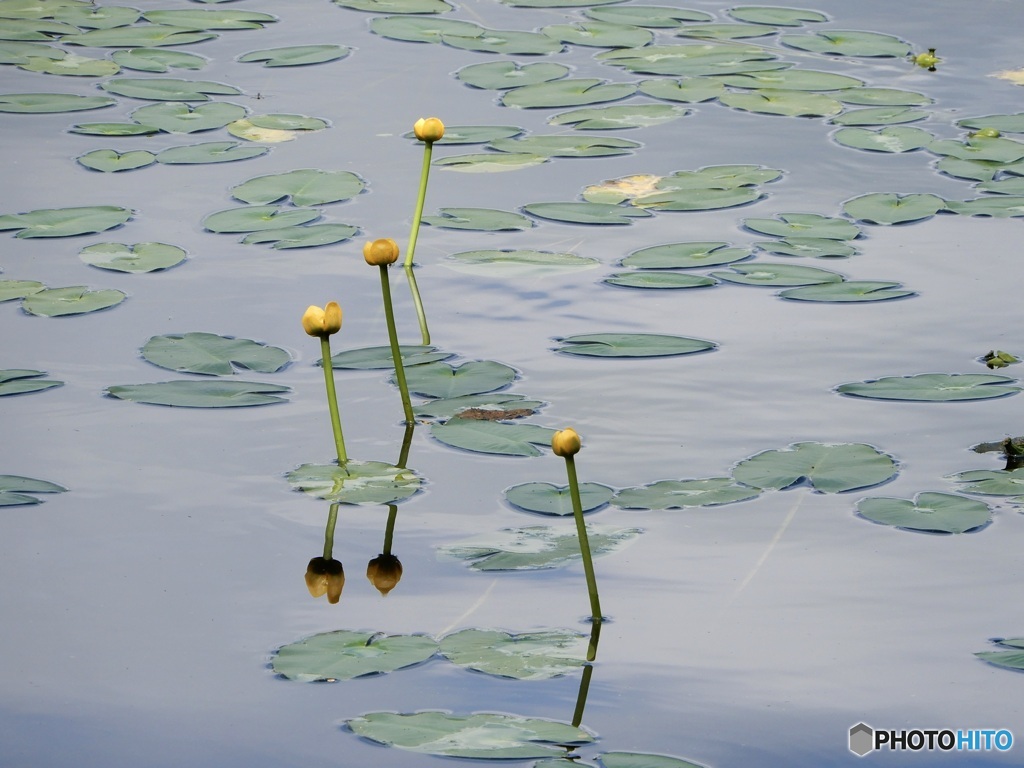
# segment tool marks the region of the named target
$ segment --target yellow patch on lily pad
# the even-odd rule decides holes
[[[238,138],[248,141],[266,143],[280,143],[294,140],[301,131],[264,128],[253,125],[251,121],[244,119],[232,122],[226,126],[229,133]]]
[[[1016,70],[1008,70],[992,73],[990,76],[1009,81],[1017,85],[1024,85],[1024,68]]]
[[[626,199],[634,199],[659,192],[657,184],[664,177],[647,174],[639,174],[602,182],[602,183],[586,187],[583,191],[583,199],[593,202],[611,202],[616,203]]]

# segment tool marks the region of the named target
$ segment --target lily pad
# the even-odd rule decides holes
[[[721,103],[732,108],[762,114],[798,117],[825,117],[835,115],[841,112],[843,108],[840,102],[828,95],[820,93],[777,89],[761,89],[747,92],[727,92],[718,98]]]
[[[632,223],[632,219],[651,216],[649,212],[636,208],[629,208],[613,204],[589,202],[543,202],[524,205],[522,210],[531,215],[540,218],[569,223],[608,225],[623,225]]]
[[[810,34],[784,34],[780,39],[783,44],[798,49],[823,54],[862,57],[905,57],[912,52],[909,44],[894,36],[873,32],[850,30],[835,30],[831,29]]]
[[[755,244],[759,250],[774,254],[797,257],[830,258],[845,258],[855,255],[858,251],[846,241],[825,238],[807,237],[790,237],[772,241],[760,241]]]
[[[25,297],[22,302],[22,309],[31,315],[54,317],[89,313],[109,308],[122,302],[127,297],[123,292],[115,289],[91,290],[84,286],[70,286],[68,287],[45,289]]]
[[[831,119],[833,124],[845,126],[883,126],[901,124],[918,121],[928,117],[929,113],[925,111],[902,106],[878,106],[847,111]]]
[[[727,14],[738,21],[754,24],[762,24],[774,26],[797,27],[809,22],[814,23],[827,22],[828,18],[825,14],[812,10],[796,8],[753,6],[741,6],[728,9]]]
[[[892,153],[899,153],[913,151],[925,148],[934,140],[934,135],[923,129],[911,127],[887,127],[876,130],[854,127],[848,127],[835,132],[833,139],[841,145],[862,150]]]
[[[844,279],[839,273],[819,268],[790,264],[754,262],[747,264],[731,264],[732,272],[716,271],[710,275],[723,281],[747,285],[755,285],[779,287],[787,287],[840,282]]]
[[[360,232],[359,228],[353,225],[338,223],[317,224],[285,227],[253,232],[241,239],[244,244],[265,244],[270,243],[272,248],[279,250],[316,247],[347,241]]]
[[[918,494],[914,500],[877,497],[861,499],[857,505],[857,512],[863,517],[874,522],[908,530],[945,533],[963,533],[976,530],[985,526],[991,521],[991,510],[986,503],[953,494],[927,492]]]
[[[856,78],[829,72],[793,68],[773,71],[727,75],[717,78],[725,85],[733,88],[752,89],[778,89],[796,91],[831,91],[858,87],[864,85],[863,81]]]
[[[521,138],[499,139],[490,143],[490,148],[503,152],[524,152],[549,157],[598,157],[631,154],[633,150],[641,147],[641,143],[613,137],[590,137],[555,135],[536,135]]]
[[[282,394],[290,391],[289,387],[257,382],[226,380],[199,381],[195,380],[174,380],[164,382],[133,385],[115,385],[106,389],[109,395],[119,399],[148,404],[182,407],[205,408],[239,407],[256,406],[286,402]]]
[[[602,281],[608,284],[623,287],[646,289],[682,289],[708,287],[719,284],[717,280],[710,277],[669,272],[636,271],[617,273],[608,276]]]
[[[78,163],[93,170],[104,172],[117,172],[137,169],[151,165],[156,162],[156,156],[151,152],[144,150],[137,150],[120,153],[114,150],[105,149],[88,152],[76,158]]]
[[[43,371],[27,369],[0,369],[0,396],[6,396],[36,392],[56,387],[62,386],[65,382],[54,380],[43,379],[47,374]]]
[[[142,347],[141,354],[144,359],[157,366],[174,371],[217,376],[232,375],[235,371],[235,367],[263,373],[273,373],[281,370],[291,362],[291,356],[283,349],[246,339],[240,339],[208,333],[194,333],[154,336]]]
[[[277,114],[253,115],[247,122],[256,128],[279,131],[315,131],[325,129],[328,125],[323,119],[295,114]]]
[[[1024,112],[1010,114],[997,114],[968,118],[957,121],[958,126],[966,129],[979,130],[989,128],[1002,132],[1019,133],[1024,133]]]
[[[507,386],[516,378],[517,374],[514,368],[494,361],[469,361],[456,366],[441,362],[437,362],[416,366],[405,373],[409,391],[426,397],[447,398],[494,391]]]
[[[483,571],[538,570],[566,566],[582,560],[575,527],[532,526],[521,528],[509,528],[471,538],[455,544],[438,547],[439,553],[448,557],[469,561],[471,569]],[[639,528],[620,528],[587,524],[587,534],[592,556],[598,556],[618,550],[642,533]]]
[[[89,30],[80,34],[65,35],[61,39],[62,44],[78,45],[89,47],[142,48],[188,45],[218,38],[217,32],[195,31],[172,25],[155,24]]]
[[[655,35],[648,30],[630,25],[599,21],[589,21],[570,24],[554,24],[543,27],[540,32],[554,39],[569,44],[588,47],[615,48],[634,48],[646,45],[653,41]]]
[[[193,106],[181,103],[162,103],[140,107],[134,110],[131,115],[132,119],[146,126],[152,126],[166,132],[186,134],[222,128],[232,122],[244,118],[248,111],[240,105],[224,102],[213,102]]]
[[[762,494],[760,489],[740,484],[730,477],[722,478],[715,478],[659,481],[648,485],[620,490],[610,502],[616,506],[627,509],[637,509],[654,510],[723,505],[752,499]]]
[[[845,89],[835,95],[842,103],[867,106],[922,106],[932,103],[934,99],[919,93],[900,89],[879,87],[858,87],[850,89]]]
[[[682,37],[689,37],[712,40],[720,40],[727,41],[754,38],[773,34],[777,31],[765,25],[730,23],[712,23],[706,24],[685,25],[679,28],[675,34]]]
[[[503,392],[468,395],[451,398],[436,399],[414,407],[414,413],[417,417],[446,420],[470,411],[474,417],[487,417],[486,420],[505,420],[535,413],[546,404],[540,401],[526,399],[525,395]]]
[[[1005,496],[1017,496],[1024,495],[1024,467],[1012,470],[977,470],[962,472],[953,476],[956,481],[964,484],[961,490],[966,493],[986,495]]]
[[[441,654],[456,665],[489,675],[522,680],[538,680],[558,677],[584,666],[587,652],[587,635],[569,630],[552,630],[523,633],[511,633],[498,630],[466,629],[443,637],[439,645]]]
[[[675,102],[696,103],[713,100],[725,93],[725,86],[721,80],[701,77],[678,79],[660,78],[641,81],[638,86],[639,92],[654,98]]]
[[[86,264],[103,269],[120,272],[133,273],[145,273],[167,269],[181,263],[186,257],[186,251],[176,246],[161,243],[149,242],[129,245],[120,243],[98,243],[85,247],[79,252],[79,256]]]
[[[574,512],[571,493],[568,486],[559,486],[542,482],[531,482],[510,487],[504,492],[508,502],[521,509],[539,514],[557,516],[572,516]],[[591,512],[606,505],[614,494],[614,490],[598,483],[580,483],[578,487],[583,513]]]
[[[198,144],[168,148],[161,151],[156,155],[156,161],[161,164],[171,165],[210,164],[215,163],[232,162],[254,158],[266,154],[269,150],[263,147],[246,146],[232,140],[222,142],[207,142]]]
[[[123,77],[110,79],[99,86],[108,92],[127,97],[159,101],[210,101],[210,95],[227,95],[232,96],[241,95],[241,90],[229,85],[207,81],[195,81],[172,78],[132,78]]]
[[[266,24],[276,22],[277,17],[264,13],[249,11],[209,9],[174,9],[147,11],[143,13],[143,18],[152,23],[194,30],[229,30],[260,29]]]
[[[891,457],[866,444],[825,444],[814,442],[793,443],[786,449],[765,451],[740,462],[733,470],[733,479],[755,488],[781,490],[805,483],[822,493],[839,493],[878,485],[887,481],[897,474],[897,466]]]
[[[341,369],[365,370],[380,369],[394,369],[394,364],[390,346],[378,346],[343,351],[331,356],[332,368]],[[451,353],[438,351],[436,347],[427,345],[400,345],[403,368],[441,361],[452,357]]]
[[[20,299],[43,290],[46,286],[42,283],[37,281],[23,280],[0,280],[0,302],[11,301],[9,300]]]
[[[8,506],[31,505],[41,503],[41,499],[29,494],[50,493],[60,493],[69,490],[64,487],[48,481],[13,475],[0,475],[0,507]],[[2,389],[2,381],[0,381],[0,389]]]
[[[203,226],[210,231],[220,233],[236,233],[261,231],[305,224],[320,218],[319,210],[308,208],[287,208],[282,206],[264,205],[234,208],[209,214],[203,221]]]
[[[382,462],[349,460],[342,465],[334,464],[324,465],[304,464],[287,474],[287,479],[293,488],[318,498],[334,502],[357,505],[374,505],[393,504],[415,495],[420,489],[421,479],[410,470]],[[231,383],[218,381],[213,383]]]
[[[962,215],[975,216],[986,216],[1003,218],[1024,216],[1024,197],[1010,196],[1001,196],[999,197],[986,197],[963,201],[947,201],[947,207],[951,212]]]
[[[422,223],[441,228],[462,230],[483,231],[514,231],[530,229],[535,226],[534,222],[522,214],[492,209],[478,208],[440,208],[437,216],[425,216],[421,218]]]
[[[240,56],[237,60],[244,63],[255,62],[262,62],[264,67],[276,67],[303,66],[328,62],[346,58],[352,50],[344,46],[330,44],[320,45],[292,46],[254,51]]]
[[[431,17],[394,15],[373,18],[370,22],[370,28],[372,32],[386,38],[403,41],[429,43],[440,43],[443,35],[448,34],[462,37],[481,36],[487,31],[478,24],[435,16]]]
[[[369,675],[384,674],[419,664],[433,657],[438,651],[438,641],[425,635],[386,635],[382,633],[358,632],[346,630],[323,633],[280,647],[270,664],[274,672],[284,678],[306,682],[335,682]]]
[[[59,59],[48,57],[29,57],[22,63],[18,64],[18,68],[28,71],[54,75],[73,76],[104,77],[116,74],[120,71],[119,65],[110,60],[85,57],[70,53]]]
[[[668,122],[690,114],[690,110],[679,106],[655,104],[631,104],[600,107],[584,108],[558,114],[548,119],[550,125],[571,125],[578,130],[605,130],[648,127]]]
[[[780,298],[803,301],[837,303],[849,303],[883,301],[914,296],[915,292],[902,288],[898,282],[869,281],[842,281],[792,288],[780,292]]]
[[[423,754],[480,759],[536,759],[565,754],[565,745],[592,743],[595,738],[585,731],[567,724],[535,718],[528,718],[507,714],[481,713],[465,716],[459,716],[437,711],[423,711],[412,714],[402,714],[390,712],[374,712],[346,721],[347,726],[356,734],[381,744]]]
[[[559,79],[567,76],[572,70],[565,65],[549,62],[541,62],[522,64],[510,61],[495,61],[465,66],[454,74],[459,80],[467,85],[481,89],[500,90],[528,85],[533,85]]]
[[[510,55],[541,55],[562,52],[563,46],[560,42],[540,33],[512,30],[501,30],[480,28],[479,33],[467,35],[447,33],[442,34],[442,42],[452,47],[484,53],[498,53]]]
[[[166,73],[172,69],[199,70],[203,68],[207,62],[205,58],[196,54],[176,51],[170,51],[159,48],[131,48],[131,49],[115,51],[111,56],[112,60],[125,69],[159,73]]]
[[[1012,378],[991,374],[953,374],[932,373],[898,377],[885,377],[880,379],[844,384],[837,388],[838,393],[873,399],[927,402],[947,402],[989,399],[1015,394],[1021,389]]]
[[[961,142],[953,139],[935,140],[928,145],[928,150],[936,154],[966,160],[994,161],[1001,163],[1013,163],[1024,158],[1024,142],[1002,137],[972,136]]]
[[[603,768],[706,768],[702,765],[667,755],[631,752],[608,752],[597,757]]]
[[[431,435],[444,444],[472,452],[510,456],[523,456],[532,457],[542,455],[538,447],[550,447],[551,439],[556,430],[531,424],[522,424],[464,418],[457,416],[442,424],[431,424]]]
[[[727,242],[682,242],[648,247],[635,251],[621,261],[622,266],[634,267],[641,269],[688,269],[718,266],[744,260],[751,256],[751,251],[746,248],[731,247]]]
[[[508,107],[531,108],[543,108],[581,106],[620,100],[636,93],[637,85],[629,83],[611,83],[595,78],[567,78],[540,84],[518,87],[505,92],[501,99],[501,104]]]
[[[584,10],[585,15],[596,20],[614,23],[655,28],[668,28],[677,27],[688,22],[711,22],[714,17],[702,11],[664,6],[655,6],[624,4],[605,7],[589,7]]]
[[[460,145],[483,144],[497,139],[513,137],[524,133],[524,129],[516,126],[457,126],[446,126],[444,137],[436,144],[443,145]],[[410,132],[404,136],[411,139],[415,138],[414,132]]]
[[[473,173],[510,171],[540,164],[549,161],[547,156],[528,153],[478,153],[446,157],[434,161],[434,165],[450,170]]]
[[[764,218],[748,218],[743,221],[744,227],[755,232],[780,237],[806,237],[839,240],[853,240],[861,234],[861,229],[848,220],[807,213],[781,213],[772,219]]]
[[[358,195],[366,186],[364,181],[356,174],[346,171],[326,171],[314,169],[304,169],[253,178],[232,188],[231,193],[234,198],[250,204],[261,205],[285,202],[288,198],[295,206],[304,207],[348,200]]]
[[[77,27],[89,29],[102,29],[132,25],[140,18],[141,12],[137,9],[120,6],[96,7],[89,4],[77,5],[67,4],[57,10],[53,15],[54,19]]]
[[[1024,650],[977,652],[976,657],[993,665],[1013,670],[1024,670]],[[1011,638],[995,641],[1000,647],[1018,649],[1024,648],[1024,638]]]
[[[0,94],[0,113],[27,113],[36,114],[70,112],[91,110],[108,107],[116,103],[115,99],[102,96],[83,96],[72,94],[50,93],[22,93],[18,94]]]
[[[713,350],[718,346],[713,342],[703,340],[671,335],[643,333],[634,334],[614,333],[591,333],[557,339],[561,345],[555,351],[566,354],[581,356],[625,358],[678,356]]]
[[[913,194],[901,195],[890,193],[872,193],[849,200],[843,206],[844,213],[856,220],[870,223],[888,225],[905,223],[927,219],[947,207],[946,201],[939,197],[931,194]]]

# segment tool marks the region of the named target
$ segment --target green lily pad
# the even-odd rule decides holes
[[[792,288],[779,292],[781,298],[803,301],[837,303],[873,302],[891,300],[916,295],[913,291],[903,289],[898,282],[871,281],[842,281]]]
[[[232,141],[208,142],[198,144],[168,148],[161,151],[156,155],[156,161],[161,164],[172,165],[207,164],[239,161],[261,156],[270,151],[265,147],[248,146]]]
[[[264,67],[276,67],[303,66],[328,62],[346,58],[352,50],[344,46],[330,44],[320,45],[293,46],[253,51],[238,57],[237,61],[245,63],[256,62],[262,62]]]
[[[226,95],[233,96],[240,95],[241,91],[232,86],[208,81],[195,81],[172,78],[134,78],[123,77],[110,79],[99,86],[108,92],[127,97],[159,101],[210,101],[210,95]]]
[[[140,19],[141,13],[138,9],[120,6],[96,7],[89,4],[81,5],[66,5],[58,9],[53,15],[53,19],[78,27],[88,29],[104,29],[132,25]]]
[[[886,482],[897,474],[897,466],[891,457],[866,444],[825,444],[813,442],[792,443],[787,449],[765,451],[742,461],[735,467],[732,474],[735,480],[755,488],[782,490],[805,482],[821,493],[838,493],[870,487]]]
[[[321,130],[327,127],[327,123],[323,119],[302,115],[288,114],[253,115],[248,121],[253,126],[264,129],[290,131],[314,131]]]
[[[956,214],[972,216],[986,216],[1002,218],[1024,216],[1024,197],[1010,196],[1002,196],[998,197],[986,197],[963,201],[947,201],[948,210]]]
[[[22,300],[22,309],[31,315],[54,317],[89,313],[110,308],[124,301],[126,294],[116,289],[90,290],[84,286],[71,286],[67,287],[45,289],[29,295]]]
[[[282,206],[264,205],[234,208],[209,214],[203,221],[203,226],[210,231],[220,233],[246,233],[302,225],[320,218],[319,210],[307,208],[287,208]]]
[[[46,372],[28,369],[0,369],[0,396],[6,396],[36,392],[56,387],[62,386],[64,382],[44,379]]]
[[[55,59],[61,59],[67,52],[53,46],[35,42],[9,41],[0,41],[0,64],[19,64],[24,63],[30,58],[45,57]]]
[[[1024,494],[1024,467],[1012,470],[977,470],[962,472],[952,476],[956,481],[966,484],[960,489],[966,493],[1001,496],[1018,496]]]
[[[478,208],[440,208],[437,216],[423,216],[420,222],[436,227],[450,229],[494,232],[495,231],[516,231],[529,229],[535,226],[534,222],[522,214],[492,209]]]
[[[835,115],[841,112],[843,108],[840,102],[828,95],[814,92],[794,91],[775,89],[763,89],[749,92],[728,92],[719,97],[719,101],[726,106],[755,113],[796,117],[825,117]]]
[[[857,503],[857,512],[863,517],[874,522],[908,530],[945,533],[963,533],[976,530],[985,526],[991,521],[991,510],[985,503],[957,495],[933,492],[919,493],[914,500],[876,497],[862,499]]]
[[[29,494],[48,493],[60,493],[69,490],[64,487],[48,481],[13,475],[0,475],[0,507],[7,506],[30,505],[41,503],[41,499]]]
[[[484,35],[486,29],[474,23],[434,16],[429,17],[394,15],[374,18],[370,22],[370,29],[373,33],[389,39],[412,42],[440,43],[443,35],[448,34],[464,37]]]
[[[472,452],[510,456],[523,456],[532,457],[542,455],[536,446],[549,447],[552,437],[556,430],[531,424],[523,424],[464,418],[457,416],[442,424],[435,423],[430,426],[431,435],[444,444]]]
[[[255,406],[286,402],[282,394],[291,391],[285,386],[256,382],[225,380],[174,380],[164,382],[133,385],[117,385],[107,388],[107,394],[119,399],[148,404],[180,407],[205,408],[240,407]]]
[[[993,161],[1003,163],[1014,163],[1024,158],[1024,142],[1002,137],[971,136],[964,141],[949,139],[932,141],[928,146],[928,151],[944,156],[967,160]]]
[[[479,28],[479,34],[464,35],[457,33],[443,33],[441,37],[444,44],[461,49],[485,53],[498,53],[510,55],[541,55],[562,52],[563,44],[541,33],[511,30],[502,30]]]
[[[145,273],[167,269],[181,263],[186,257],[186,251],[179,247],[162,243],[148,242],[129,245],[120,243],[99,243],[87,246],[79,252],[79,256],[85,263],[98,268],[119,272],[134,273]]]
[[[273,373],[281,370],[291,362],[291,356],[283,349],[246,339],[240,339],[208,333],[194,332],[192,333],[155,336],[149,339],[141,350],[142,358],[157,366],[174,371],[217,376],[232,375],[237,368],[265,373]]]
[[[934,140],[934,135],[923,129],[911,127],[887,127],[876,130],[855,127],[841,128],[833,134],[833,139],[841,145],[862,150],[892,153],[899,153],[913,151],[925,148]]]
[[[727,242],[682,242],[648,247],[635,251],[621,261],[622,266],[644,269],[688,269],[718,266],[744,260],[751,256],[751,251],[746,248],[731,247]]]
[[[828,17],[824,14],[817,11],[795,8],[752,6],[731,7],[727,11],[728,15],[739,21],[754,24],[762,24],[774,26],[797,27],[807,22],[816,23],[828,21]]]
[[[11,301],[9,300],[20,299],[44,289],[45,285],[39,281],[21,280],[0,280],[0,302]]]
[[[285,202],[289,197],[294,206],[304,207],[348,200],[358,195],[366,186],[364,181],[356,174],[346,171],[326,171],[314,169],[303,169],[288,172],[257,177],[233,187],[231,193],[234,198],[253,205],[263,205]]]
[[[793,68],[783,70],[727,75],[717,78],[726,86],[745,89],[778,89],[794,91],[831,91],[858,87],[864,85],[863,81],[856,78],[829,72]]]
[[[772,241],[760,241],[755,244],[760,250],[774,254],[797,257],[830,258],[845,258],[855,255],[858,251],[846,241],[816,237],[791,237]]]
[[[578,109],[558,114],[548,119],[550,125],[571,125],[578,130],[603,130],[647,127],[668,122],[690,114],[691,110],[679,106],[655,104],[632,104]]]
[[[528,153],[481,153],[446,157],[434,161],[433,165],[450,170],[473,173],[509,171],[540,164],[549,161],[547,156]]]
[[[675,79],[663,78],[644,80],[638,84],[639,92],[654,98],[675,102],[696,103],[713,100],[725,93],[725,87],[721,80],[699,77],[691,78]]]
[[[90,135],[114,137],[150,135],[160,133],[160,129],[156,127],[134,123],[115,123],[96,122],[77,124],[68,129],[71,133]]]
[[[783,35],[779,40],[785,45],[802,50],[823,54],[862,57],[905,57],[911,53],[911,48],[908,43],[893,36],[874,32],[850,30],[830,30],[801,35],[791,34]]]
[[[186,134],[223,128],[230,123],[245,117],[248,111],[240,105],[224,102],[213,102],[193,106],[181,103],[160,103],[137,108],[131,114],[132,119],[146,126],[152,126],[166,132]]]
[[[991,374],[951,374],[933,373],[898,377],[885,377],[881,379],[843,384],[837,388],[838,393],[874,399],[928,402],[947,402],[989,399],[1015,394],[1022,388],[1014,385],[1016,380],[1008,377]]]
[[[227,30],[260,29],[266,24],[276,22],[278,18],[269,14],[250,11],[207,9],[176,9],[172,10],[156,10],[143,12],[143,18],[152,23],[193,30]]]
[[[449,255],[446,263],[461,271],[484,275],[533,276],[560,272],[594,268],[600,264],[599,260],[570,253],[510,249],[461,252]]]
[[[368,370],[379,369],[385,370],[395,368],[390,346],[377,346],[365,348],[346,350],[333,355],[331,359],[332,367],[338,369]],[[436,347],[427,345],[400,345],[403,368],[441,361],[452,357],[451,353],[438,351]]]
[[[497,139],[514,137],[525,132],[523,128],[515,126],[446,126],[444,135],[437,145],[461,145],[484,144]],[[403,137],[415,140],[415,133],[410,131]]]
[[[732,272],[717,271],[711,273],[711,276],[724,281],[746,285],[757,285],[779,287],[788,287],[828,283],[837,283],[843,280],[842,274],[819,268],[790,264],[753,262],[749,264],[735,264],[731,266]]]
[[[379,633],[338,630],[312,636],[298,642],[282,646],[271,661],[271,669],[283,678],[305,682],[334,682],[368,675],[383,674],[419,664],[433,657],[438,651],[438,641],[425,635],[387,635]]]
[[[1018,133],[1024,133],[1024,112],[1010,114],[997,114],[968,118],[957,121],[957,126],[968,129],[975,130],[990,128],[1001,132]]]
[[[777,31],[764,25],[731,23],[712,23],[708,24],[683,25],[674,33],[678,36],[712,40],[729,41],[760,37],[773,34]]]
[[[800,213],[782,213],[773,218],[748,218],[743,220],[743,226],[751,231],[778,237],[806,237],[839,240],[853,240],[861,234],[861,229],[847,220],[814,214]]]
[[[849,126],[863,126],[894,125],[918,121],[929,117],[929,112],[904,106],[875,106],[847,111],[833,118],[831,122],[836,125]]]
[[[139,48],[162,47],[192,44],[218,38],[217,32],[187,30],[181,27],[158,24],[143,25],[90,30],[79,34],[64,35],[61,39],[62,44],[78,45],[88,47]]]
[[[64,35],[75,33],[79,30],[75,26],[47,19],[37,18],[7,19],[0,16],[0,37],[5,40],[14,41],[48,41]]]
[[[111,56],[112,60],[125,69],[159,73],[166,73],[172,69],[199,70],[206,66],[207,61],[204,57],[190,53],[164,50],[160,48],[132,48],[115,51]]]
[[[347,241],[360,232],[359,228],[353,225],[338,223],[326,223],[286,227],[253,232],[241,239],[244,244],[265,244],[270,243],[272,248],[279,250],[316,247]]]
[[[522,64],[510,61],[495,61],[465,66],[454,74],[461,82],[473,87],[492,90],[501,90],[528,85],[533,85],[559,79],[567,76],[572,70],[564,65],[548,62],[541,62]]]
[[[393,504],[411,497],[419,491],[422,480],[411,470],[382,462],[349,460],[340,466],[336,464],[322,465],[304,464],[287,474],[287,479],[293,488],[324,500],[356,505],[372,505]]]
[[[116,103],[115,99],[102,96],[83,96],[72,94],[49,93],[0,94],[0,113],[25,113],[36,114],[70,112],[91,110],[108,107]]]
[[[348,728],[359,736],[385,745],[423,754],[481,759],[535,759],[564,754],[566,745],[591,743],[595,738],[585,731],[567,724],[535,718],[528,718],[507,714],[481,713],[461,717],[438,711],[423,711],[412,714],[402,714],[390,712],[374,712],[346,721]]]
[[[599,21],[590,21],[570,24],[554,24],[543,27],[540,32],[561,42],[579,46],[609,48],[635,48],[649,44],[654,38],[654,34],[648,30],[635,26]]]
[[[553,135],[536,135],[519,138],[499,139],[491,142],[489,147],[501,152],[524,152],[549,157],[599,157],[632,154],[632,150],[642,147],[641,143],[613,137],[592,137]]]
[[[483,571],[540,570],[569,565],[582,560],[575,527],[532,526],[521,528],[509,528],[473,537],[456,544],[438,547],[439,554],[452,558],[469,561],[471,569]],[[617,551],[643,532],[639,528],[620,528],[587,524],[587,534],[592,556],[597,556]]]
[[[707,506],[716,506],[748,500],[761,495],[761,489],[739,484],[732,477],[722,478],[715,478],[659,481],[648,485],[620,490],[610,502],[616,506],[627,509],[657,510]]]
[[[650,216],[649,212],[635,208],[628,208],[614,204],[587,202],[545,202],[543,203],[533,203],[523,206],[523,211],[535,217],[563,222],[583,224],[616,225],[632,224],[632,219]]]
[[[505,492],[506,501],[521,509],[540,514],[556,516],[572,516],[574,512],[571,492],[568,486],[559,486],[542,482],[532,482],[509,487]],[[615,493],[612,488],[596,483],[580,483],[578,487],[583,513],[591,512],[606,505]]]
[[[1019,196],[1024,194],[1024,177],[1018,176],[996,180],[990,180],[977,185],[977,189],[987,192],[998,194]]]
[[[562,345],[554,351],[566,354],[591,357],[605,357],[626,358],[675,356],[691,354],[716,349],[717,345],[713,342],[697,339],[671,335],[643,333],[632,334],[616,333],[591,333],[556,339]]]
[[[597,757],[603,768],[705,768],[705,766],[689,761],[666,755],[631,752],[608,752]]]
[[[414,414],[420,418],[446,420],[469,411],[480,417],[486,416],[488,420],[503,420],[535,413],[546,404],[540,401],[526,399],[525,395],[503,392],[468,395],[451,398],[436,399],[414,407]]]
[[[18,68],[27,71],[54,75],[73,76],[104,77],[116,74],[120,71],[119,65],[110,60],[85,57],[70,53],[62,58],[56,59],[49,57],[29,57],[22,63],[18,64]]]
[[[409,391],[425,397],[448,398],[494,391],[507,386],[516,379],[517,373],[514,368],[498,362],[486,361],[471,361],[455,366],[442,362],[437,362],[416,366],[405,372]]]
[[[764,198],[764,194],[756,187],[737,186],[732,188],[707,188],[673,189],[663,192],[638,197],[631,201],[633,205],[642,209],[653,209],[663,211],[700,211],[715,210],[750,204]]]
[[[913,194],[901,195],[890,193],[872,193],[848,200],[843,206],[844,213],[854,219],[870,223],[888,225],[918,221],[929,218],[947,207],[946,201],[939,197],[931,194]]]
[[[543,108],[581,106],[620,100],[629,96],[636,92],[637,86],[631,83],[612,83],[596,78],[566,78],[559,80],[533,85],[523,86],[506,91],[501,98],[501,104],[508,107],[531,108]]]
[[[89,152],[76,158],[78,163],[93,170],[104,172],[117,172],[141,168],[156,163],[156,156],[147,150],[137,150],[120,153],[114,150],[102,149]]]
[[[1024,651],[1020,650],[980,652],[973,654],[978,658],[999,667],[1015,670],[1024,670]],[[995,641],[999,647],[1017,649],[1024,648],[1024,638],[1010,638]]]
[[[613,23],[656,28],[673,28],[688,22],[711,22],[714,17],[702,11],[664,6],[653,6],[624,4],[604,7],[589,7],[584,9],[584,14],[589,18]]]
[[[444,0],[332,0],[335,4],[345,8],[376,13],[417,14],[427,14],[444,13],[452,10],[453,6]]]
[[[524,680],[548,679],[564,675],[585,665],[588,643],[586,635],[570,630],[552,630],[523,633],[511,633],[498,630],[467,629],[444,636],[440,643],[440,653],[455,665],[494,676]]]
[[[708,287],[719,284],[716,279],[704,276],[684,274],[673,272],[660,272],[639,271],[615,273],[605,278],[603,282],[615,286],[646,289],[682,289]]]
[[[900,89],[879,87],[858,87],[850,89],[845,89],[835,94],[836,98],[846,104],[868,106],[922,106],[933,103],[933,99],[920,93]]]

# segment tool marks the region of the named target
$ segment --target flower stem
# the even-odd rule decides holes
[[[379,265],[383,300],[390,345],[395,369],[396,380],[400,390],[406,422],[406,424],[414,424],[414,418],[399,345],[392,304],[388,270],[388,265]]]
[[[425,346],[430,344],[430,333],[428,328],[423,305],[413,269],[409,266],[405,266],[404,268],[409,284],[420,327],[422,343]]]
[[[348,460],[343,437],[332,366],[329,336],[321,336],[322,360],[322,367],[324,372],[328,403],[339,466],[345,464]]]
[[[424,157],[421,172],[420,185],[410,234],[408,247],[404,267],[412,266],[425,199],[431,161],[433,142],[425,141]]]
[[[576,471],[573,456],[569,455],[565,459],[571,497],[578,536],[588,588],[593,622],[599,624],[602,620],[602,616],[588,537],[584,521]]]

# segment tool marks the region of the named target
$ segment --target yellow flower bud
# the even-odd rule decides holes
[[[397,585],[401,578],[403,571],[401,562],[394,555],[386,554],[381,554],[368,563],[366,574],[368,579],[384,597]]]
[[[936,71],[936,65],[942,60],[936,56],[936,49],[931,48],[925,53],[916,54],[912,57],[915,64],[930,71]]]
[[[581,441],[579,436],[572,428],[568,428],[555,433],[552,438],[552,450],[556,455],[564,457],[570,457],[578,453],[581,447]]]
[[[435,142],[441,139],[444,135],[445,127],[442,121],[434,116],[429,118],[420,118],[414,125],[414,133],[417,139],[426,142]]]
[[[327,595],[329,603],[334,604],[338,603],[345,583],[345,577],[342,564],[338,561],[321,557],[315,557],[308,563],[305,579],[308,591],[312,597],[317,598]]]
[[[989,127],[979,129],[979,130],[971,134],[970,133],[971,138],[997,138],[1001,136],[1000,130]]]
[[[392,264],[396,262],[399,256],[399,248],[396,242],[392,239],[388,238],[365,242],[363,249],[363,255],[367,263],[373,266],[384,266]]]
[[[338,332],[342,324],[342,312],[340,306],[335,302],[329,302],[325,308],[309,305],[302,318],[302,324],[305,331],[308,335],[324,338]]]

